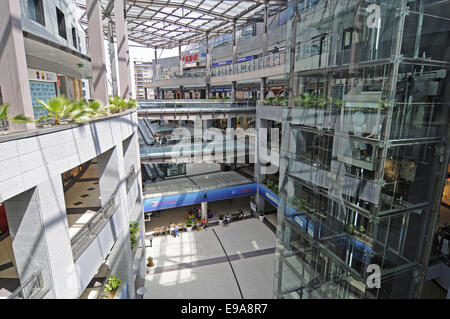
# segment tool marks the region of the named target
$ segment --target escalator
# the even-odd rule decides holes
[[[148,146],[150,146],[154,145],[154,140],[147,130],[147,129],[145,126],[145,122],[144,122],[140,120],[138,122],[138,129],[140,134],[142,138]]]
[[[149,119],[143,119],[143,120],[147,127],[149,131],[149,132],[153,138],[155,137],[157,133],[156,131],[148,120]]]
[[[156,180],[157,176],[155,174],[153,170],[152,172],[151,165],[149,164],[142,164],[143,167],[143,171],[148,178],[148,179],[153,181]]]
[[[165,174],[166,175],[160,167],[159,164],[154,164],[155,169],[157,173],[161,178],[165,178]]]

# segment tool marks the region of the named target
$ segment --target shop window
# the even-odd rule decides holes
[[[40,24],[45,26],[44,11],[43,4],[43,0],[28,0],[28,18]]]
[[[57,8],[56,9],[57,16],[58,32],[61,37],[62,37],[67,40],[66,27],[65,20],[65,16],[62,12],[62,11]]]

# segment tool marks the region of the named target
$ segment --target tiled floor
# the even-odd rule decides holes
[[[100,198],[98,175],[98,166],[96,163],[92,163],[82,175],[81,177],[77,178],[71,186],[65,193],[65,199],[70,237],[72,238],[90,219],[101,206]]]
[[[234,222],[227,226],[214,226],[198,232],[182,232],[179,237],[166,236],[154,237],[151,248],[147,239],[147,256],[153,257],[155,265],[145,279],[145,286],[149,291],[144,295],[144,299],[157,299],[161,298],[176,299],[216,299],[220,298],[227,299],[271,298],[273,287],[274,256],[275,236],[271,230],[257,219],[252,218],[244,221]]]

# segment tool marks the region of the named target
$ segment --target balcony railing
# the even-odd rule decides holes
[[[29,278],[9,296],[8,299],[32,299],[39,298],[38,294],[43,291],[44,287],[42,276],[40,272],[34,274]]]
[[[75,261],[79,257],[81,253],[85,248],[100,232],[118,208],[118,204],[116,202],[115,193],[102,208],[78,231],[71,240],[71,244],[74,257]]]
[[[209,74],[212,77],[232,75],[237,74],[272,68],[277,66],[284,65],[286,61],[286,52],[284,51],[282,52],[274,53],[260,58],[248,61],[217,67],[212,69]],[[206,71],[185,71],[182,73],[177,72],[169,73],[164,73],[154,78],[157,81],[166,80],[170,79],[191,78],[197,78],[206,77],[209,73]]]
[[[249,72],[266,69],[282,65],[284,65],[286,61],[286,52],[281,52],[268,55],[267,56],[252,60],[235,64],[224,66],[214,68],[211,72],[211,77],[218,76],[224,76],[237,74]]]

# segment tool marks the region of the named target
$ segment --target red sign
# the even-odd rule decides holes
[[[194,55],[182,57],[182,61],[185,62],[190,63],[188,62],[198,61],[198,54],[196,54]]]
[[[60,87],[61,85],[61,81],[59,76],[57,76],[57,86]]]

